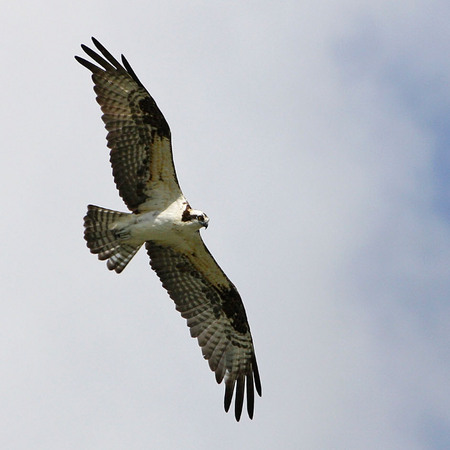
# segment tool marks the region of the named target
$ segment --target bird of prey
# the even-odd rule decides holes
[[[261,397],[262,391],[252,338],[243,303],[237,289],[221,269],[203,242],[199,230],[208,226],[209,219],[204,212],[192,208],[180,189],[173,162],[170,128],[154,100],[137,77],[124,55],[120,64],[96,39],[91,38],[99,53],[82,44],[82,49],[95,63],[76,56],[77,61],[91,71],[97,100],[103,113],[102,118],[105,125],[114,181],[121,197],[131,212],[125,213],[89,205],[84,220],[84,236],[91,253],[97,254],[100,260],[107,260],[107,268],[120,274],[144,243],[150,259],[150,264],[175,304],[176,308],[187,321],[191,336],[196,338],[219,384],[224,380],[225,388],[224,407],[227,412],[235,395],[235,419],[240,420],[246,390],[248,416],[252,419],[254,408],[254,388]]]

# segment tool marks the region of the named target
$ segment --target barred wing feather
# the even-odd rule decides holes
[[[211,370],[215,372],[216,380],[220,384],[224,379],[225,387],[225,397],[224,402],[225,410],[228,411],[235,390],[235,417],[239,421],[243,407],[245,386],[247,391],[247,407],[249,418],[253,418],[254,402],[254,387],[261,396],[261,384],[251,335],[243,303],[236,289],[221,270],[201,240],[199,233],[196,235],[196,250],[191,254],[182,253],[171,247],[153,242],[147,242],[146,247],[151,260],[151,266],[156,272],[170,296],[176,304],[176,308],[187,321],[192,336],[198,339],[204,358],[208,360]],[[205,270],[207,266],[211,269],[206,277]]]
[[[114,179],[120,195],[130,210],[137,212],[145,210],[145,202],[149,199],[155,200],[158,196],[163,204],[168,204],[181,195],[173,162],[170,128],[155,102],[139,80],[126,59],[122,56],[123,66],[93,37],[94,43],[101,55],[84,45],[83,49],[98,65],[77,56],[76,60],[91,71],[98,103],[100,104],[103,114],[102,118],[108,131],[107,139]]]

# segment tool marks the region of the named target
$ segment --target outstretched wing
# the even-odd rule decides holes
[[[235,416],[238,421],[241,415],[244,399],[245,385],[247,392],[247,407],[249,418],[253,418],[254,402],[254,386],[260,397],[262,393],[260,379],[252,339],[243,303],[237,290],[220,268],[204,244],[197,231],[190,253],[178,251],[172,247],[153,242],[147,242],[146,247],[151,260],[150,265],[156,272],[170,296],[176,304],[176,308],[187,321],[192,337],[196,337],[201,348],[204,358],[208,360],[210,368],[215,372],[217,383],[225,382],[225,397],[224,402],[225,410],[228,411],[235,390]]]
[[[107,138],[114,179],[120,195],[130,210],[134,211],[150,209],[152,203],[159,202],[159,207],[169,204],[182,194],[178,184],[172,157],[170,128],[155,102],[135,74],[125,57],[122,55],[123,67],[95,38],[91,38],[102,56],[83,44],[82,48],[99,66],[76,55],[76,60],[91,71],[98,102],[103,112],[102,118],[108,131]]]

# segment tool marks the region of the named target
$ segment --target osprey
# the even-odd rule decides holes
[[[150,264],[190,328],[191,336],[196,338],[219,384],[224,380],[225,387],[224,408],[228,411],[235,391],[235,418],[239,421],[246,391],[248,416],[252,419],[254,408],[254,387],[261,397],[262,389],[251,334],[244,307],[238,291],[218,265],[202,241],[199,230],[208,226],[209,219],[205,213],[191,208],[180,188],[173,163],[170,128],[163,115],[123,55],[121,65],[95,38],[91,39],[101,55],[82,44],[82,48],[98,65],[77,56],[76,60],[92,72],[95,92],[103,114],[114,180],[120,195],[131,213],[122,213],[89,204],[84,221],[84,236],[91,253],[97,254],[100,260],[106,260],[108,269],[120,273],[144,243],[150,259]]]

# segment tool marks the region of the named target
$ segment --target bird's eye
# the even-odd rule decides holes
[[[202,215],[200,215],[196,218],[198,218],[198,220],[202,222],[203,220],[204,222],[204,216]]]

